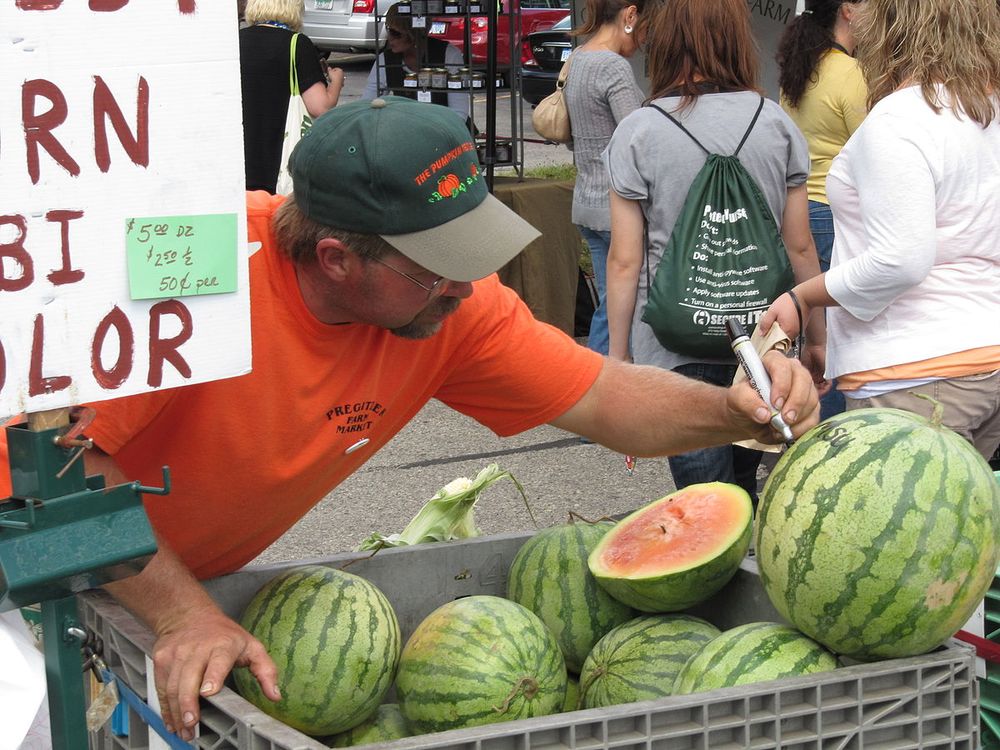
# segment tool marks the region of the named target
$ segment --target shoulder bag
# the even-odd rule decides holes
[[[535,131],[546,140],[558,143],[569,143],[572,139],[572,135],[569,114],[564,95],[564,91],[572,55],[563,65],[558,77],[555,91],[537,104],[532,114],[532,125]]]
[[[288,161],[292,151],[302,136],[312,125],[312,120],[302,99],[297,76],[296,55],[296,45],[299,34],[295,33],[291,39],[290,48],[289,79],[290,95],[284,129],[279,171],[276,189],[276,194],[287,195],[291,193],[293,189],[291,176],[288,170]]]

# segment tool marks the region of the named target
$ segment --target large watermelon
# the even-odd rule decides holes
[[[759,622],[742,625],[726,631],[705,645],[688,660],[677,675],[673,688],[673,695],[680,695],[832,670],[837,666],[836,658],[820,645],[793,628],[776,623]]]
[[[613,629],[598,642],[585,661],[580,680],[581,702],[583,707],[593,708],[653,699],[671,695],[674,681],[688,659],[710,641],[720,635],[720,631],[708,622],[688,615],[645,615],[634,619]]]
[[[779,460],[763,489],[758,522],[756,550],[763,586],[777,610],[799,629],[835,652],[861,660],[918,655],[937,647],[965,623],[991,585],[1000,555],[1000,489],[983,457],[956,433],[910,412],[881,408],[850,411],[828,419],[799,439]]]
[[[499,597],[479,595],[456,600],[439,607],[420,623],[403,649],[396,685],[400,708],[412,734],[420,734],[557,713],[562,710],[567,682],[565,664],[555,638],[537,616],[517,603]]]
[[[589,557],[589,567],[599,584],[615,598],[642,612],[671,612],[686,609],[709,597],[723,587],[734,575],[749,547],[753,512],[751,500],[745,491],[734,485],[716,482],[691,485],[639,509],[621,521],[605,535]]]
[[[349,730],[322,740],[328,747],[337,748],[388,742],[410,736],[403,717],[397,703],[381,704],[375,713],[363,722]]]
[[[635,613],[631,608],[615,599],[597,584],[590,572],[587,563],[589,554],[613,524],[609,523],[593,524],[582,522],[549,528],[537,533],[520,548],[511,565],[507,585],[507,598],[517,602],[537,614],[556,636],[569,670],[578,674],[587,655],[596,642],[612,628],[634,617]]]
[[[235,684],[240,694],[263,711],[296,729],[315,736],[342,732],[364,721],[376,710],[393,681],[400,654],[401,637],[395,613],[387,599],[373,584],[355,575],[318,564],[294,567],[266,583],[254,596],[241,617],[241,625],[261,641],[278,668],[282,699],[276,703],[266,698],[248,668],[234,669]]]

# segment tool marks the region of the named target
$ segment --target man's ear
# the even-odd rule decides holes
[[[342,282],[358,271],[363,261],[349,248],[339,240],[332,238],[326,238],[319,241],[316,246],[316,257],[317,263],[321,270],[333,281]]]

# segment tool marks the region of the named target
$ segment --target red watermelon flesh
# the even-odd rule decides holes
[[[606,534],[589,558],[589,566],[598,583],[615,598],[641,611],[650,612],[671,612],[688,608],[717,592],[735,573],[749,546],[752,522],[752,503],[746,492],[737,486],[724,483],[705,483],[690,486],[652,503],[626,517]]]

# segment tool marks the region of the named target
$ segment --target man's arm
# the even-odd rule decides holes
[[[153,657],[155,686],[165,724],[185,740],[194,739],[193,729],[199,718],[199,695],[212,695],[219,691],[233,666],[248,666],[260,683],[264,694],[273,700],[281,699],[277,684],[277,668],[259,641],[222,612],[178,556],[159,538],[158,551],[141,573],[107,584],[104,588],[150,627],[156,636]],[[108,485],[130,482],[111,457],[95,448],[86,454],[87,474],[104,474]]]
[[[767,443],[777,443],[781,439],[769,426],[769,411],[747,381],[726,389],[690,379],[661,368],[631,365],[608,359],[593,385],[573,407],[550,423],[555,426],[580,434],[622,453],[641,456],[673,455],[691,450],[751,438]],[[797,437],[818,423],[818,397],[810,375],[800,363],[771,351],[763,359],[771,378],[773,403]]]

